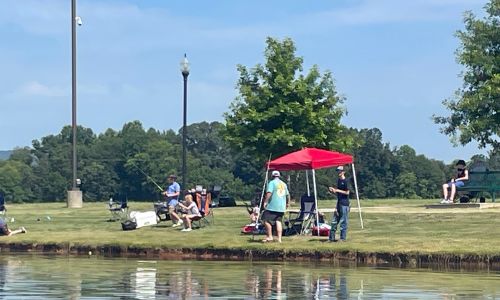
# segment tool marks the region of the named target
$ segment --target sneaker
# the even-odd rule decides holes
[[[346,242],[346,239],[340,239],[339,242]]]
[[[25,227],[21,227],[21,232],[23,233],[27,233],[27,229],[26,231]]]
[[[190,228],[185,228],[180,231],[185,232],[189,232],[193,230]]]
[[[173,224],[172,227],[177,227],[181,225],[182,224],[178,222],[178,223]]]
[[[447,204],[454,204],[454,201],[450,199],[450,200],[447,201]]]
[[[335,239],[331,240],[329,238],[328,242],[331,243],[339,241]]]
[[[447,204],[448,203],[448,199],[445,199],[443,198],[440,203],[443,204]]]
[[[181,219],[179,219],[178,222],[181,226],[183,224],[183,220]]]

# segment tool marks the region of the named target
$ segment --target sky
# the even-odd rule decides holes
[[[454,33],[463,28],[463,13],[468,10],[483,17],[486,0],[343,0],[329,1],[259,0],[245,1],[223,0],[216,1],[170,0],[77,0],[77,12],[84,24],[77,28],[77,123],[99,134],[110,128],[119,131],[126,122],[138,120],[147,128],[178,131],[182,127],[183,81],[180,69],[180,62],[185,52],[191,64],[188,86],[187,122],[223,121],[223,114],[237,95],[238,63],[251,68],[264,61],[265,39],[269,36],[281,39],[289,36],[296,43],[297,55],[303,57],[305,73],[313,65],[318,65],[321,72],[331,70],[338,92],[347,98],[345,104],[348,114],[341,120],[344,125],[356,128],[380,128],[384,141],[395,147],[410,145],[419,154],[447,162],[460,158],[468,159],[475,154],[487,154],[487,149],[478,149],[477,143],[455,147],[432,120],[432,115],[449,115],[441,101],[451,97],[462,84],[460,73],[463,69],[456,61],[455,53],[460,44]],[[63,126],[71,124],[71,33],[70,0],[0,0],[0,151],[31,145],[32,140],[59,133]]]

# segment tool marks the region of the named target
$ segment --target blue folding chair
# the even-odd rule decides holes
[[[312,225],[315,218],[316,208],[314,195],[307,196],[306,194],[301,197],[301,207],[299,212],[289,212],[288,218],[285,222],[285,235],[303,234],[310,233]]]

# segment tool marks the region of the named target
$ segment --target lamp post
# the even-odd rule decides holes
[[[186,157],[186,153],[187,149],[186,149],[187,127],[186,129],[187,123],[187,81],[189,73],[189,63],[186,54],[184,54],[184,58],[182,59],[180,64],[181,66],[181,72],[183,77],[184,87],[183,92],[184,90],[183,97],[183,116],[182,139],[182,188],[187,190],[187,178]]]
[[[82,207],[82,192],[80,191],[77,176],[77,157],[76,144],[77,140],[76,103],[77,98],[76,94],[77,90],[76,81],[76,25],[82,26],[82,21],[80,17],[76,15],[76,0],[71,0],[71,37],[72,43],[71,47],[72,51],[72,188],[68,193],[67,206],[71,208],[78,208]]]
[[[71,13],[72,45],[72,176],[73,174],[72,183],[72,190],[77,190],[78,188],[76,184],[77,176],[77,161],[76,138],[77,134],[76,111],[76,102],[77,98],[76,91],[77,86],[76,85],[76,17],[76,0],[72,0],[71,5]]]

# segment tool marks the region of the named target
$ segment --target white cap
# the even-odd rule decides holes
[[[276,170],[272,171],[272,176],[275,177],[279,177],[280,176],[280,172]]]
[[[337,172],[344,171],[344,170],[343,166],[338,166],[336,169]]]

